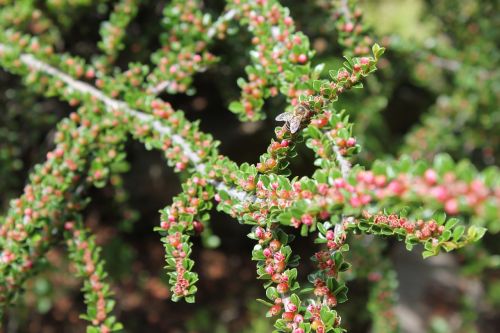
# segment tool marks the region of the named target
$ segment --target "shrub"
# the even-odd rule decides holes
[[[499,172],[494,166],[499,157],[498,70],[497,30],[485,14],[494,4],[474,2],[459,9],[436,3],[431,16],[444,28],[432,43],[412,43],[398,36],[380,36],[363,21],[361,9],[356,1],[315,1],[329,26],[304,26],[314,34],[334,35],[345,59],[341,66],[313,65],[314,51],[307,36],[298,30],[289,10],[276,0],[230,0],[220,15],[210,15],[199,0],[174,0],[163,7],[159,45],[154,51],[146,36],[135,44],[126,45],[127,29],[138,13],[154,5],[146,1],[119,0],[100,26],[97,47],[81,57],[64,49],[64,43],[78,26],[103,17],[103,6],[92,1],[49,1],[41,7],[34,1],[5,1],[0,16],[0,66],[19,77],[36,96],[56,97],[68,103],[73,111],[58,123],[46,160],[33,168],[23,194],[11,202],[0,226],[0,309],[5,310],[20,297],[27,280],[42,270],[48,251],[64,242],[77,276],[83,280],[88,332],[110,332],[124,329],[113,313],[114,301],[100,248],[83,222],[82,212],[88,203],[88,189],[113,184],[122,192],[120,174],[126,171],[126,141],[129,135],[149,149],[160,150],[182,180],[182,190],[162,212],[156,229],[163,243],[172,301],[194,302],[198,277],[192,256],[192,237],[214,240],[209,222],[212,206],[252,228],[248,236],[256,242],[251,255],[257,266],[257,278],[264,281],[266,300],[262,300],[277,332],[344,332],[337,306],[347,301],[347,278],[368,279],[372,282],[368,306],[375,332],[390,332],[399,329],[393,310],[397,280],[378,240],[368,247],[353,233],[403,241],[408,250],[421,250],[424,258],[460,249],[477,274],[496,263],[479,241],[486,234],[500,231],[499,216],[500,193]],[[270,115],[283,122],[256,163],[237,163],[218,151],[219,143],[166,100],[173,94],[195,95],[193,76],[219,63],[212,49],[223,40],[233,40],[238,36],[248,36],[249,61],[237,82],[242,95],[226,105],[243,122],[263,120]],[[383,111],[396,88],[401,69],[412,74],[413,82],[439,96],[418,125],[397,144],[384,121]],[[299,256],[292,251],[295,244],[308,237],[318,244],[311,259],[313,269],[304,282],[298,277]],[[295,177],[290,164],[304,146],[313,151],[315,171],[311,176]],[[2,149],[2,172],[5,178],[16,173],[16,138]],[[282,98],[286,106],[273,114],[266,103]],[[20,132],[9,117],[1,133]],[[131,57],[120,58],[121,50],[141,50]],[[323,36],[315,47],[319,52],[328,47]],[[19,103],[24,93],[17,93],[12,103]],[[362,93],[350,91],[368,84]],[[348,257],[359,264],[351,266]]]

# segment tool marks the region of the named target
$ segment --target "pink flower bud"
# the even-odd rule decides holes
[[[363,65],[365,65],[369,64],[369,58],[365,57],[363,57],[360,59],[360,63]]]
[[[382,175],[377,175],[375,178],[375,185],[379,187],[383,186],[386,182],[386,176]]]
[[[355,208],[359,207],[363,204],[362,203],[359,197],[357,196],[353,196],[352,198],[351,196],[350,202],[349,200],[351,206]]]
[[[320,219],[325,220],[328,218],[329,218],[330,214],[328,211],[324,210],[325,211],[321,211],[319,214]]]
[[[266,266],[265,269],[266,273],[270,275],[274,274],[274,268],[270,265]]]
[[[444,208],[446,213],[453,215],[458,214],[459,210],[459,207],[458,202],[456,199],[452,198],[445,202],[445,206]]]
[[[346,145],[349,147],[353,147],[356,143],[356,139],[352,137],[350,138],[346,141]]]
[[[441,202],[444,202],[448,197],[448,193],[447,189],[443,186],[438,186],[433,188],[432,188],[430,192],[433,197],[434,197]]]
[[[286,293],[289,289],[288,283],[279,283],[276,287],[277,291],[281,294]]]
[[[285,256],[280,252],[276,252],[273,257],[275,261],[279,262],[285,260]]]
[[[185,164],[181,162],[178,162],[175,164],[176,168],[177,169],[181,171],[185,169]]]
[[[352,32],[354,28],[354,24],[351,22],[347,22],[344,26],[344,31],[348,32]]]
[[[427,171],[426,169],[424,176],[425,180],[429,185],[433,185],[436,183],[437,179],[437,173],[432,169],[428,169]]]
[[[285,305],[285,307],[286,311],[291,312],[295,312],[297,310],[297,306],[293,303],[290,302]]]
[[[374,182],[375,178],[372,172],[371,171],[367,171],[363,173],[363,180],[368,184],[372,184]]]
[[[312,225],[313,221],[313,220],[312,216],[308,214],[304,214],[303,216],[302,214],[301,221],[302,223],[308,226]]]
[[[341,188],[345,187],[346,183],[344,179],[342,178],[337,178],[334,181],[334,183],[335,187],[340,188]]]
[[[317,187],[319,194],[324,195],[326,195],[328,191],[328,185],[326,184],[318,184]]]
[[[265,234],[265,232],[263,228],[261,227],[257,227],[255,231],[255,234],[257,238],[262,239],[264,238]]]
[[[396,195],[401,195],[404,191],[405,190],[403,186],[399,181],[395,180],[394,180],[389,183],[388,188],[389,191]]]

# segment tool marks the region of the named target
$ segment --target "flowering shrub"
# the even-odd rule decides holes
[[[402,151],[409,154],[392,158],[360,155],[362,141],[368,143],[367,135],[358,135],[351,119],[359,120],[360,128],[370,130],[361,108],[350,117],[349,110],[342,110],[336,105],[355,88],[362,88],[365,80],[372,86],[366,96],[368,110],[376,109],[389,87],[376,89],[388,79],[375,73],[377,67],[391,67],[384,57],[385,48],[374,42],[376,35],[363,21],[362,12],[355,1],[317,1],[319,7],[335,20],[334,29],[346,61],[338,68],[311,64],[315,53],[307,36],[298,30],[289,10],[276,0],[231,0],[216,19],[203,10],[200,0],[174,0],[164,7],[159,49],[152,51],[149,64],[131,61],[121,69],[116,63],[125,44],[126,29],[140,10],[141,0],[121,0],[114,6],[108,20],[101,25],[97,54],[89,59],[60,51],[60,41],[80,8],[93,5],[93,1],[49,1],[42,12],[32,1],[5,1],[0,17],[0,66],[21,78],[35,93],[64,100],[75,110],[58,124],[52,147],[44,162],[33,169],[21,197],[12,200],[0,226],[0,312],[12,305],[21,295],[27,280],[41,270],[46,253],[64,240],[78,277],[83,278],[88,333],[122,331],[122,325],[113,314],[114,302],[99,246],[83,224],[82,211],[88,203],[88,188],[105,186],[109,182],[121,187],[118,175],[124,172],[125,142],[129,135],[149,148],[162,151],[169,165],[182,175],[182,190],[162,212],[156,229],[164,245],[172,301],[195,302],[198,277],[192,255],[192,237],[207,239],[212,235],[209,223],[212,206],[252,228],[248,236],[256,243],[251,255],[257,266],[257,278],[263,280],[266,298],[262,300],[277,332],[345,332],[337,307],[348,300],[347,277],[354,274],[365,275],[373,282],[368,308],[373,317],[373,328],[380,332],[398,331],[393,309],[396,278],[393,269],[374,244],[372,263],[380,263],[373,272],[349,263],[352,252],[367,253],[352,234],[364,234],[404,241],[407,250],[422,250],[423,258],[466,247],[473,249],[486,232],[499,232],[500,179],[497,167],[482,168],[497,157],[494,142],[486,143],[488,136],[476,133],[482,126],[498,140],[498,118],[494,112],[481,116],[476,111],[496,103],[492,98],[498,71],[488,71],[492,64],[463,53],[463,64],[440,58],[441,49],[413,52],[419,48],[388,37],[381,40],[390,50],[428,60],[417,66],[415,76],[424,84],[434,85],[436,67],[451,71],[458,88],[446,97],[440,97],[431,114],[406,138]],[[218,142],[168,102],[167,94],[195,94],[192,76],[217,63],[218,59],[210,50],[216,40],[229,39],[239,32],[250,34],[250,59],[243,78],[236,80],[242,95],[227,105],[244,122],[267,118],[266,100],[282,95],[287,105],[279,119],[285,121],[255,164],[235,162],[218,152]],[[300,258],[292,251],[295,237],[309,237],[318,245],[311,259],[314,268],[303,282],[299,277]],[[447,141],[446,123],[452,119],[456,128],[471,124],[471,132],[465,131],[463,143],[468,150],[483,149],[479,171],[456,144]],[[294,177],[290,165],[303,142],[314,154],[315,173],[309,177]],[[369,120],[378,118],[378,111],[366,113]],[[469,81],[475,77],[484,77],[477,86]],[[466,38],[457,48],[470,42]],[[440,153],[449,150],[453,156]]]

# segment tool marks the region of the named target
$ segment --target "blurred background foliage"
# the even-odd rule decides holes
[[[449,152],[454,159],[468,158],[480,169],[500,163],[500,82],[499,77],[500,7],[497,1],[365,0],[360,3],[365,25],[374,39],[388,48],[378,72],[365,82],[365,88],[344,94],[336,106],[346,110],[354,120],[356,137],[364,149],[358,161],[369,167],[375,156],[394,156],[405,151],[417,159],[428,159],[440,152]],[[170,303],[163,264],[163,248],[152,228],[158,224],[158,210],[180,191],[179,179],[166,166],[160,152],[145,151],[142,145],[130,140],[127,150],[129,171],[106,187],[92,192],[92,202],[86,210],[86,224],[97,236],[97,242],[102,246],[117,298],[117,314],[129,332],[269,332],[273,329],[264,314],[267,309],[254,300],[263,293],[250,257],[253,242],[244,237],[250,230],[216,211],[212,212],[213,231],[222,240],[218,248],[203,248],[199,241],[195,249],[196,268],[201,276],[196,304]],[[363,257],[370,250],[394,262],[399,279],[399,319],[411,325],[402,330],[422,327],[429,332],[496,332],[500,326],[500,273],[499,266],[500,243],[494,234],[488,234],[482,244],[424,264],[401,250],[398,244],[369,239],[351,243],[365,248],[351,252],[350,262],[369,271],[350,277],[350,302],[338,307],[350,332],[383,332],[365,309],[370,301],[369,267],[382,263]],[[201,119],[201,129],[221,141],[221,152],[237,162],[255,162],[273,135],[274,117],[254,123],[241,123],[227,109],[229,102],[238,98],[239,90],[236,83],[249,59],[245,46],[250,44],[250,35],[243,30],[215,44],[211,51],[221,58],[219,62],[194,78],[195,94],[162,95],[176,108],[184,110],[190,120]],[[24,88],[16,77],[0,71],[0,205],[4,212],[10,199],[20,194],[32,166],[43,160],[52,143],[54,125],[71,111],[71,107],[54,99],[43,98]],[[4,332],[84,332],[85,323],[77,318],[84,306],[78,284],[62,248],[49,252],[46,272],[30,281],[26,296],[5,320]],[[0,15],[25,32],[41,36],[59,49],[89,59],[98,52],[99,24],[108,17],[115,1],[25,1],[26,8],[14,14],[0,8]],[[327,1],[287,0],[282,3],[290,8],[300,30],[308,35],[316,52],[314,63],[325,63],[328,69],[341,67],[343,49],[340,45],[331,13],[320,6]],[[117,63],[123,70],[130,61],[149,62],[150,50],[159,47],[160,20],[165,1],[144,0],[137,16],[127,28],[125,52],[120,53]],[[312,152],[302,146],[292,164],[293,175],[311,175],[314,170]],[[281,113],[285,105],[284,98],[267,100],[265,108],[271,116]],[[205,10],[217,17],[225,5],[222,0],[206,0]],[[312,254],[314,245],[304,240],[295,249],[303,258]],[[417,262],[420,276],[411,276],[416,268],[407,262]]]

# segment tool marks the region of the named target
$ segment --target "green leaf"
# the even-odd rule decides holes
[[[449,220],[448,220],[445,225],[445,230],[449,230],[453,228],[458,222],[459,224],[459,220],[454,218],[453,218]]]
[[[436,254],[432,251],[429,251],[427,250],[423,252],[422,255],[425,260],[427,258],[433,256]]]
[[[269,299],[274,301],[275,299],[279,297],[279,295],[275,287],[270,287],[266,289],[266,295]]]
[[[484,235],[487,230],[486,228],[475,226],[470,226],[468,230],[467,231],[467,239],[470,241],[475,241],[473,242],[480,240]]]
[[[259,298],[255,300],[260,303],[270,307],[274,305],[274,304],[271,303],[265,300]]]
[[[240,113],[244,111],[244,108],[241,102],[237,101],[234,101],[229,104],[229,110],[235,113]]]
[[[319,92],[322,84],[322,81],[320,80],[314,80],[312,85],[314,90],[318,92],[318,90]]]
[[[465,229],[466,228],[462,225],[459,226],[454,229],[453,234],[453,239],[454,241],[458,241],[464,233]]]
[[[114,323],[111,329],[111,331],[115,332],[116,331],[120,331],[124,329],[122,328],[124,328],[122,323],[117,322],[115,323]]]
[[[386,49],[382,47],[381,48],[379,44],[375,43],[372,48],[372,51],[375,57],[375,59],[377,59],[384,54],[385,50]]]

